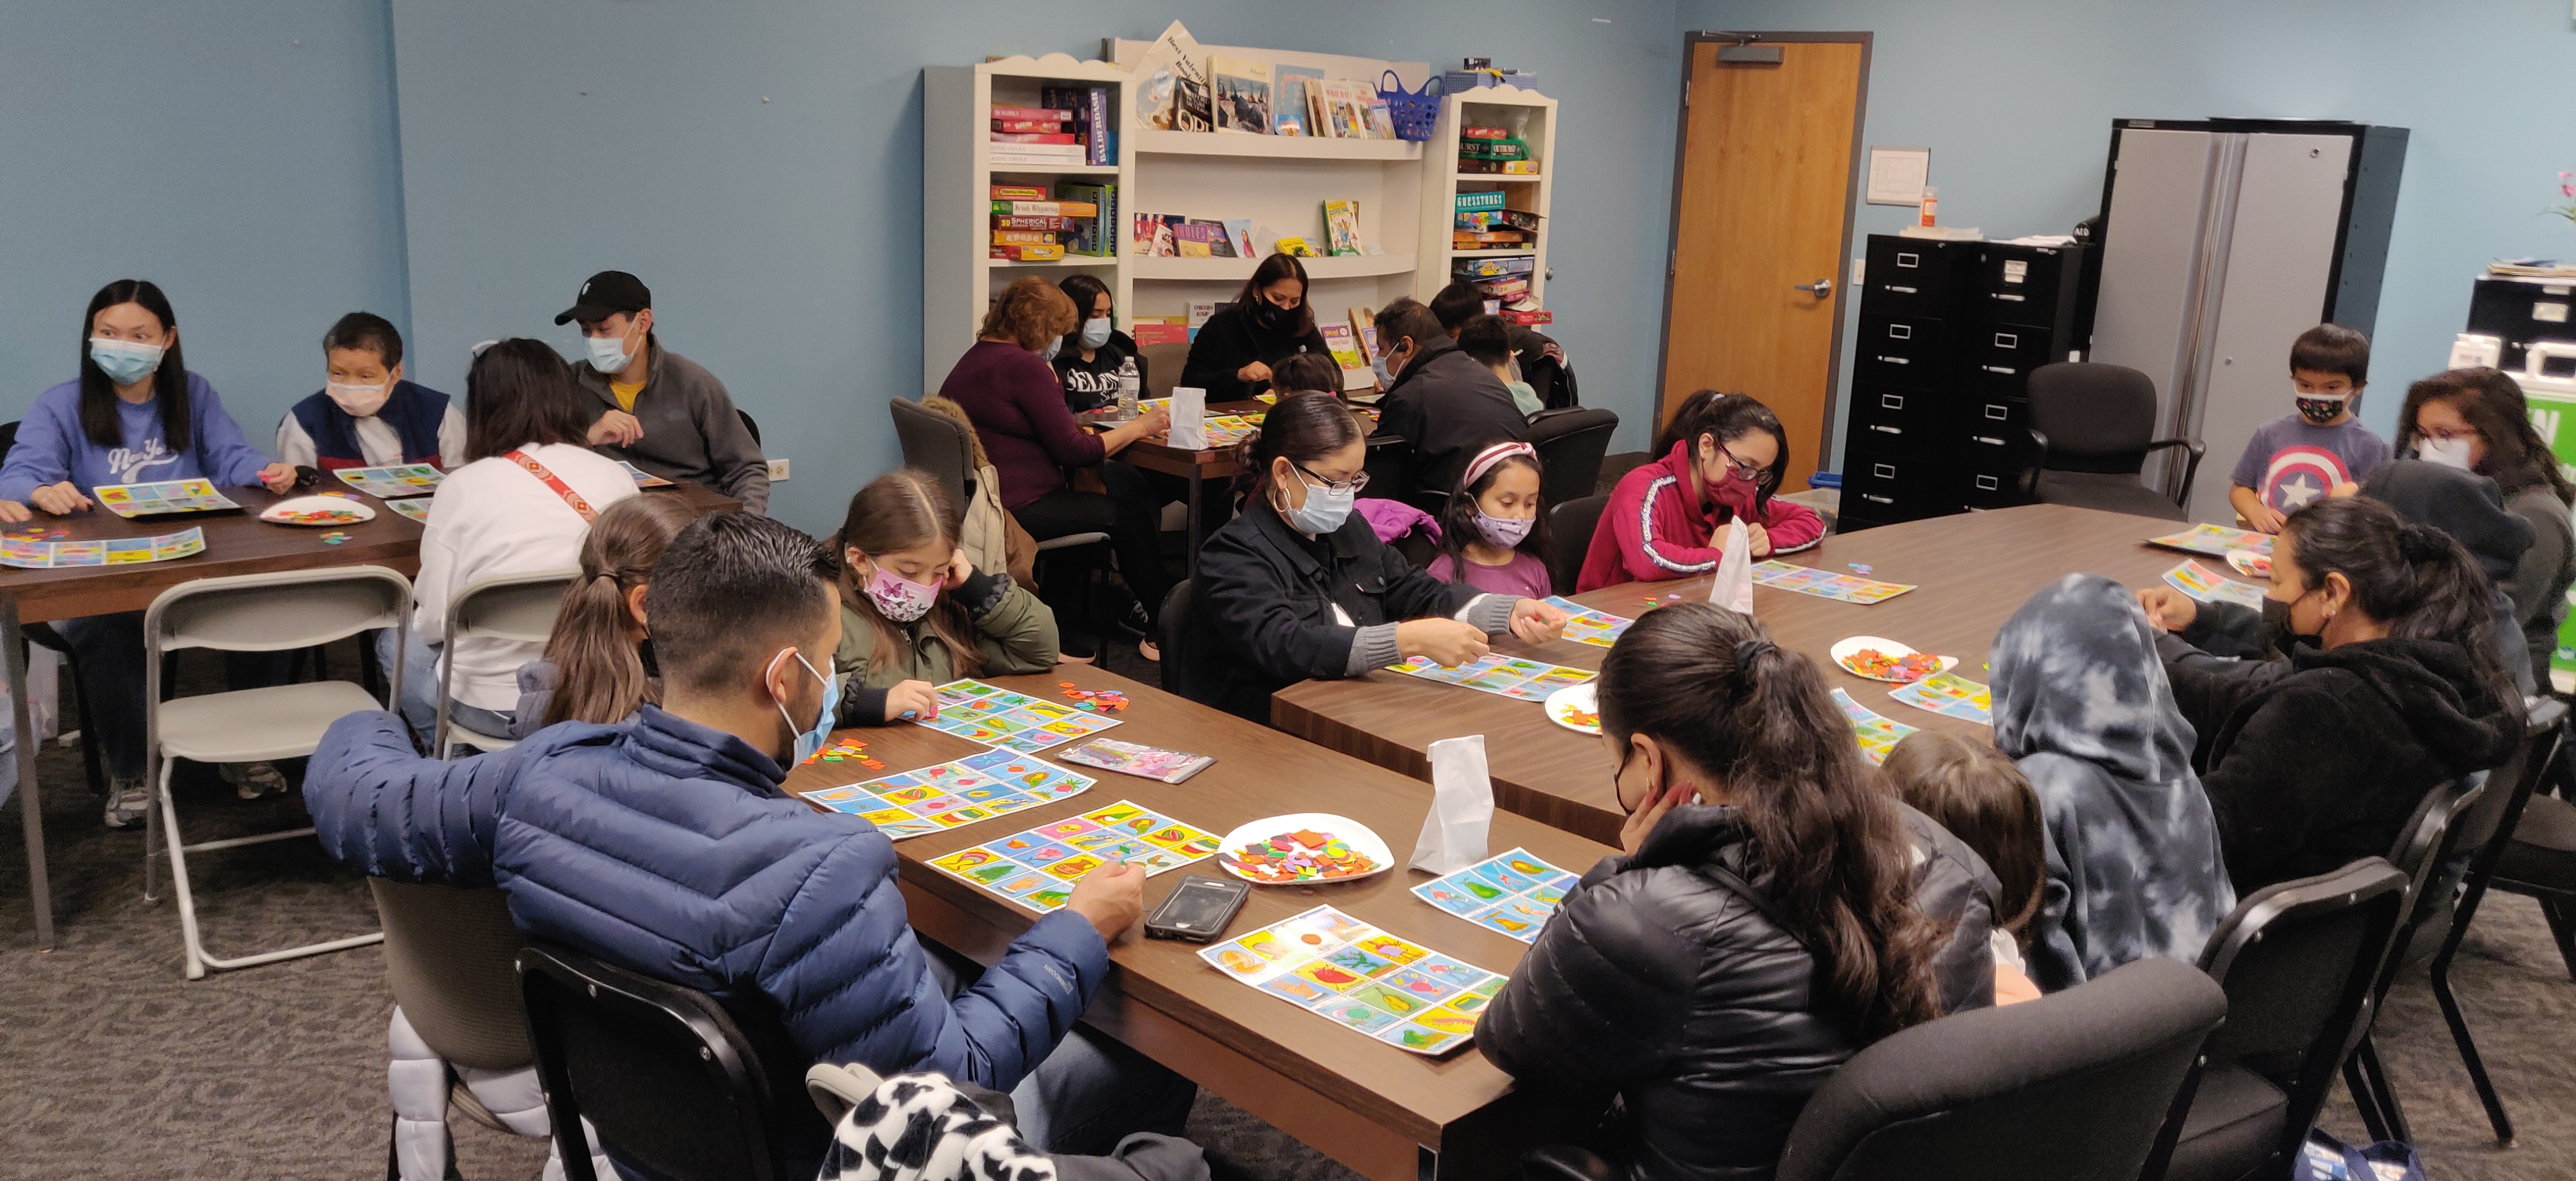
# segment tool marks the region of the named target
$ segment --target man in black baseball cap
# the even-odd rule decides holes
[[[593,275],[580,288],[574,305],[555,318],[555,324],[579,323],[589,355],[575,371],[577,381],[599,399],[599,410],[587,437],[595,450],[667,479],[692,481],[740,500],[749,511],[765,512],[769,489],[765,457],[722,383],[704,368],[660,346],[655,335],[651,293],[639,278],[615,269]]]

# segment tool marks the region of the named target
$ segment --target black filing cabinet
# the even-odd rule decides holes
[[[1838,528],[1844,531],[2019,502],[2018,476],[2031,460],[2025,383],[2030,370],[2082,349],[2076,304],[2087,246],[2044,247],[1872,235],[1868,240],[1848,411]]]

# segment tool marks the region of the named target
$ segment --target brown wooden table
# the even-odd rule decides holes
[[[1144,939],[1139,928],[1112,945],[1112,973],[1084,1017],[1087,1022],[1368,1177],[1384,1181],[1509,1175],[1509,1156],[1543,1121],[1512,1095],[1509,1079],[1472,1045],[1435,1060],[1401,1051],[1232,980],[1198,958],[1199,944]],[[1399,862],[1390,872],[1364,881],[1312,887],[1258,887],[1228,931],[1238,935],[1327,903],[1394,933],[1490,970],[1510,972],[1526,946],[1434,908],[1408,892],[1434,876],[1404,868],[1430,802],[1427,785],[1095,668],[1066,664],[1051,674],[988,679],[1014,691],[1064,702],[1060,682],[1124,692],[1132,703],[1105,737],[1214,756],[1218,761],[1178,786],[1060,762],[1100,780],[1081,796],[899,843],[900,880],[915,930],[980,962],[992,964],[1037,915],[927,865],[930,859],[1125,799],[1215,834],[1272,814],[1320,810],[1358,820],[1384,838]],[[852,762],[806,765],[790,775],[791,792],[835,786],[979,753],[981,745],[915,725],[841,731],[886,765],[882,772]],[[1518,846],[1578,874],[1614,850],[1519,816],[1496,813],[1488,846],[1495,854]],[[1144,893],[1149,913],[1186,875],[1223,876],[1211,859],[1148,879]]]
[[[1118,452],[1115,458],[1132,466],[1184,479],[1188,486],[1188,513],[1186,563],[1189,574],[1194,576],[1205,529],[1201,501],[1202,484],[1209,479],[1231,479],[1240,471],[1232,448],[1181,449],[1170,445],[1167,433],[1136,440]],[[1270,405],[1255,399],[1210,404],[1206,408],[1206,417],[1263,413]],[[1106,428],[1124,420],[1113,412],[1096,410],[1077,415],[1077,421],[1088,427]],[[1373,427],[1377,411],[1369,407],[1352,407]]]
[[[1833,536],[1816,548],[1781,560],[1847,574],[1857,562],[1877,580],[1917,584],[1917,589],[1875,605],[1858,605],[1756,586],[1754,613],[1780,645],[1805,653],[1825,668],[1828,681],[1874,711],[1907,725],[1991,737],[1988,728],[1889,701],[1890,685],[1855,676],[1831,662],[1829,648],[1843,638],[1868,634],[1959,659],[1958,674],[1984,683],[1991,640],[2002,623],[2036,591],[2067,572],[2098,572],[2133,587],[2148,585],[2190,555],[2144,546],[2142,540],[2187,528],[2173,522],[2064,506],[2038,505],[1932,519]],[[1623,817],[1611,785],[1614,763],[1601,740],[1556,726],[1534,704],[1380,670],[1357,679],[1305,681],[1273,695],[1272,722],[1287,732],[1417,778],[1428,779],[1427,745],[1441,738],[1483,733],[1498,807],[1604,842],[1615,842]],[[1574,598],[1587,605],[1630,618],[1673,595],[1705,599],[1711,580],[1623,584]],[[1494,650],[1596,670],[1605,650],[1565,641],[1532,646],[1504,635]]]

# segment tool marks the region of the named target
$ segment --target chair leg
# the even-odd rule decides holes
[[[2576,979],[2576,916],[2569,915],[2564,904],[2553,899],[2543,898],[2538,900],[2562,958],[2562,962],[2572,979]]]
[[[201,979],[206,974],[186,868],[183,841],[169,787],[173,760],[163,756],[159,761],[158,773],[155,779],[157,808],[162,817],[164,842],[170,862],[173,887],[182,924],[185,953],[185,977],[190,980]]]
[[[77,663],[65,656],[63,667],[72,684],[74,698],[80,713],[81,725],[81,744],[86,781],[94,794],[104,795],[108,789],[108,783],[103,771],[96,737],[97,731],[85,685],[79,673]]]
[[[2343,1077],[2356,1109],[2372,1142],[2384,1141],[2392,1138],[2378,1098],[2360,1067],[2358,1052],[2343,1065]]]
[[[2499,1149],[2515,1146],[2515,1134],[2512,1122],[2486,1070],[2451,984],[2449,973],[2451,947],[2446,946],[2444,953],[2433,961],[2430,970],[2432,988],[2459,1053],[2489,1119]]]
[[[392,1118],[392,1124],[388,1137],[388,1152],[386,1160],[386,1181],[401,1181],[399,1162],[399,1130],[401,1121],[398,1114]]]
[[[2388,1134],[2380,1138],[2412,1142],[2411,1131],[2400,1100],[2387,1078],[2375,1049],[2375,1040],[2366,1034],[2353,1056],[2365,1074],[2376,1097]]]
[[[310,836],[316,831],[310,827],[246,837],[205,842],[194,846],[185,843],[178,822],[169,783],[174,760],[162,757],[157,778],[158,803],[181,922],[186,955],[186,979],[202,979],[210,969],[232,969],[346,949],[383,941],[382,931],[298,947],[231,958],[219,958],[205,952],[197,923],[184,856],[191,849],[208,851]]]

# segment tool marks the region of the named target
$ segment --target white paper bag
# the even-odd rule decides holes
[[[1494,807],[1483,735],[1436,740],[1428,748],[1435,796],[1409,865],[1442,876],[1469,868],[1487,858],[1488,834]]]
[[[1753,610],[1752,561],[1746,527],[1740,518],[1731,522],[1722,536],[1721,557],[1710,591],[1709,603],[1749,616]]]
[[[1176,387],[1171,390],[1170,425],[1168,439],[1170,446],[1184,450],[1198,450],[1208,446],[1204,429],[1206,390],[1197,388]]]

